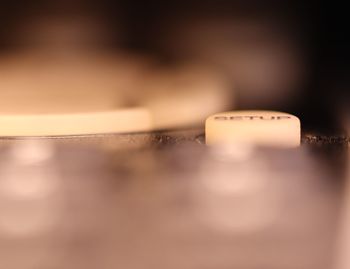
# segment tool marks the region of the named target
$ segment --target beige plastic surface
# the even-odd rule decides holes
[[[235,112],[228,112],[216,114],[209,117],[206,121],[205,131],[206,133],[206,142],[208,145],[223,144],[231,144],[244,143],[262,146],[281,147],[296,147],[300,145],[301,133],[300,120],[293,115],[281,112],[265,111],[237,111]]]
[[[48,55],[42,55],[20,54],[22,55],[3,57],[0,62],[0,136],[50,136],[136,132],[199,126],[204,124],[205,118],[212,114],[229,108],[234,101],[233,94],[223,78],[213,71],[194,65],[184,65],[173,67],[150,68],[150,64],[145,59],[131,58],[121,55],[86,55],[63,57]],[[137,107],[137,109],[128,109],[132,107]]]
[[[16,115],[0,115],[0,136],[5,137],[42,136],[57,136],[74,135],[97,134],[120,133],[143,132],[152,130],[152,121],[150,113],[147,109],[139,108],[132,108],[128,109],[121,109],[113,111],[70,114],[50,114],[46,115],[42,114]]]

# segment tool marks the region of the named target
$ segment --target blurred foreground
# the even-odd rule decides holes
[[[33,140],[9,140],[2,143],[0,154],[0,251],[1,268],[13,269],[22,268],[115,268],[251,268],[306,269],[335,268],[335,259],[349,244],[338,244],[340,211],[344,202],[341,188],[344,184],[347,148],[342,146],[337,149],[337,168],[329,162],[335,155],[320,146],[304,144],[300,149],[288,150],[255,149],[248,147],[222,148],[208,148],[203,145],[201,131],[192,130],[184,132],[126,135],[69,139]]]

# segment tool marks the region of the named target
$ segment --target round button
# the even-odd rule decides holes
[[[59,114],[44,114],[0,115],[0,137],[14,137],[37,136],[52,136],[83,135],[121,133],[146,132],[152,130],[152,118],[148,110],[141,107],[129,108],[106,111],[81,113]]]

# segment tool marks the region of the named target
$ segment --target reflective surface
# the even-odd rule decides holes
[[[337,234],[338,213],[342,199],[342,175],[335,175],[327,161],[314,152],[312,143],[304,144],[299,149],[285,150],[258,149],[244,146],[231,148],[207,147],[203,145],[202,130],[192,130],[184,132],[179,132],[64,139],[9,140],[3,141],[0,151],[0,252],[1,266],[5,268],[240,268],[332,268]],[[346,149],[344,144],[338,155]]]

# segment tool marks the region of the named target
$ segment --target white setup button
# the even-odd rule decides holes
[[[209,117],[206,121],[205,131],[206,133],[206,142],[208,145],[219,144],[233,144],[242,143],[272,147],[296,147],[300,145],[301,133],[300,120],[295,116],[283,112],[263,111],[238,111],[234,112],[228,112],[216,114]]]

